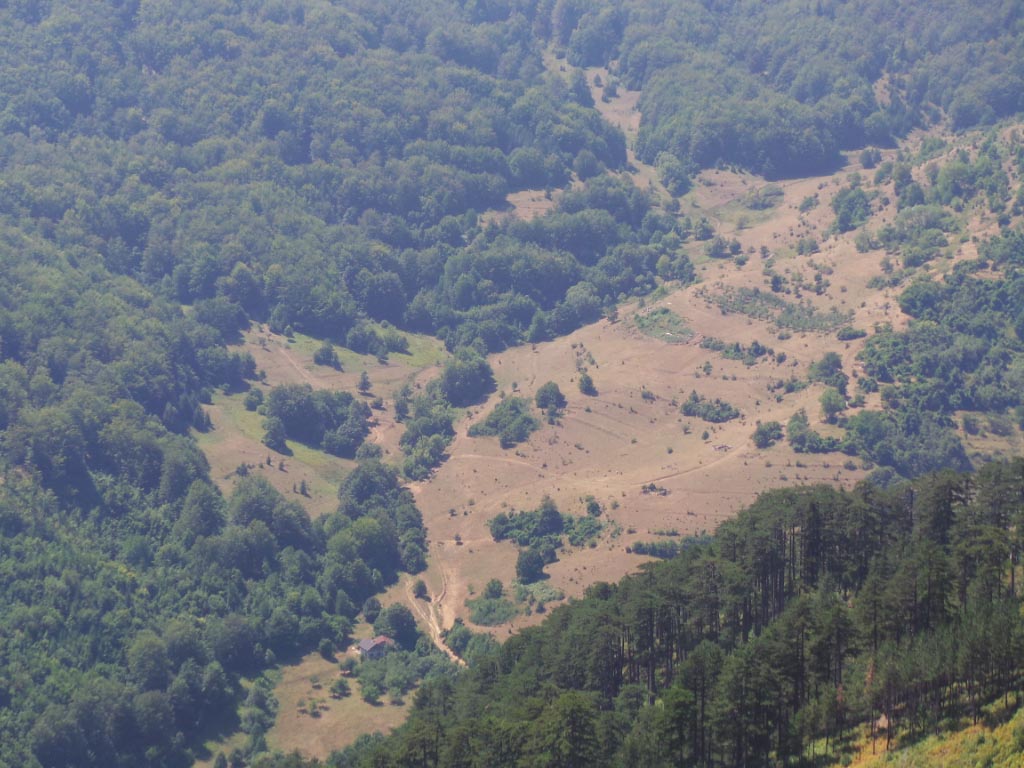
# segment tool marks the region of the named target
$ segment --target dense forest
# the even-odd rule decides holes
[[[665,3],[654,0],[339,0],[9,0],[0,9],[0,570],[0,766],[185,766],[202,740],[237,727],[233,714],[247,700],[248,756],[264,751],[263,682],[244,695],[240,682],[301,651],[342,645],[367,601],[402,572],[424,569],[427,534],[403,479],[422,479],[443,458],[457,408],[477,402],[495,386],[485,353],[567,333],[666,280],[690,282],[696,274],[683,246],[715,235],[625,178],[626,138],[598,116],[582,65],[611,63],[609,88],[644,88],[639,152],[678,193],[698,169],[728,162],[775,177],[830,168],[844,149],[892,142],[914,127],[945,122],[954,129],[986,124],[1021,109],[1020,6],[1013,2],[884,3],[871,1]],[[1011,523],[987,521],[991,501],[972,492],[996,481],[948,480],[967,501],[954,504],[943,536],[921,528],[907,493],[795,491],[763,501],[815,498],[822,527],[851,510],[871,509],[877,549],[812,550],[813,575],[788,564],[752,584],[761,606],[743,605],[747,561],[716,540],[618,587],[599,587],[585,605],[622,612],[646,583],[651,613],[666,606],[658,596],[688,568],[702,569],[725,606],[692,633],[619,621],[600,630],[634,629],[586,652],[621,654],[622,679],[587,682],[558,677],[547,698],[515,697],[495,673],[591,608],[569,608],[454,684],[583,725],[621,713],[600,754],[628,756],[671,743],[648,701],[677,690],[685,710],[692,639],[734,674],[767,674],[755,655],[793,610],[848,612],[838,595],[857,601],[871,583],[897,581],[903,548],[932,547],[909,563],[946,563],[955,585],[921,608],[904,601],[914,641],[880,628],[878,658],[900,670],[917,642],[966,645],[960,633],[1006,619],[998,541],[984,538]],[[406,427],[400,471],[366,448],[368,407],[351,393],[275,387],[264,401],[269,452],[294,439],[359,462],[339,489],[338,508],[315,522],[258,476],[241,477],[226,497],[216,489],[191,433],[211,428],[205,409],[215,391],[244,392],[259,375],[252,357],[230,346],[253,321],[282,332],[298,331],[380,358],[403,351],[402,330],[433,334],[454,353],[439,378],[421,391],[399,393],[394,408]],[[914,445],[946,433],[952,410],[1019,407],[1017,357],[1022,329],[1017,282],[976,281],[968,268],[943,282],[911,284],[900,305],[918,320],[909,333],[879,332],[866,351],[867,380],[885,387],[889,412],[851,418],[848,447],[909,476],[941,466],[967,467],[961,448],[946,441],[938,460],[914,458]],[[825,715],[848,665],[864,659],[862,639],[800,673],[768,670],[777,698],[750,705],[758,726],[744,743],[701,708],[698,757],[798,753],[810,735],[839,733],[846,719]],[[877,237],[912,266],[927,259],[942,217],[920,210],[978,194],[1006,197],[1010,187],[984,188],[984,158],[971,157],[926,185],[906,180],[907,169],[890,168],[908,213]],[[850,705],[851,720],[873,706],[916,728],[925,695],[947,708],[972,705],[1007,685],[999,661],[964,672],[953,658],[939,682],[892,689],[891,698]],[[430,727],[436,740],[382,750],[417,749],[425,760],[470,746],[492,755],[462,720],[479,699],[437,716],[450,695],[443,682],[424,688],[417,714],[397,745]],[[486,215],[519,189],[549,192],[552,210],[530,221]],[[982,258],[1013,276],[1021,255],[1020,235],[1007,231],[983,245]],[[492,731],[523,759],[560,749],[511,725]],[[491,426],[508,445],[528,432],[532,418],[521,405]],[[545,68],[543,53],[552,47],[566,58],[565,76]],[[948,535],[954,523],[976,536],[967,552]],[[857,222],[859,196],[851,190],[845,223]],[[946,374],[954,363],[965,373],[963,387]],[[594,668],[566,659],[563,674]]]
[[[1024,461],[987,465],[974,476],[947,472],[884,491],[867,483],[847,492],[821,486],[769,491],[708,540],[693,540],[671,560],[650,565],[618,584],[592,584],[585,598],[554,610],[542,626],[526,629],[491,652],[475,656],[466,674],[422,686],[407,724],[387,740],[369,738],[329,759],[327,766],[730,766],[813,765],[815,756],[839,758],[844,741],[859,726],[874,724],[880,750],[895,737],[914,737],[960,719],[979,721],[983,705],[1003,696],[1018,706],[1024,694],[1023,641],[1019,563]],[[260,766],[312,766],[295,758],[267,758]]]

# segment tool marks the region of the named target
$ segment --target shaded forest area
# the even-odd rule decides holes
[[[253,320],[383,356],[402,351],[394,335],[375,333],[372,321],[438,336],[457,354],[424,394],[400,393],[395,410],[406,420],[404,475],[422,479],[441,458],[452,433],[452,408],[475,402],[494,384],[483,353],[553,337],[597,319],[624,297],[648,293],[659,279],[689,281],[695,275],[682,245],[701,233],[623,177],[626,139],[597,115],[583,73],[549,74],[540,54],[551,43],[565,48],[570,66],[615,58],[615,79],[645,89],[640,150],[679,191],[694,170],[723,161],[777,176],[829,166],[839,149],[888,140],[945,115],[959,129],[1020,110],[1019,5],[1011,3],[904,4],[890,17],[877,2],[775,4],[586,3],[564,0],[294,1],[13,1],[0,3],[0,405],[0,766],[187,766],[203,738],[232,730],[246,679],[301,651],[342,645],[364,602],[397,576],[424,568],[426,544],[419,513],[395,470],[359,452],[367,416],[350,398],[280,390],[269,402],[276,440],[294,437],[364,460],[340,488],[338,511],[315,522],[259,479],[243,478],[225,500],[188,432],[211,427],[203,408],[216,389],[243,391],[258,374],[251,356],[227,348]],[[523,188],[551,191],[553,210],[529,222],[480,216]],[[917,287],[906,310],[923,318],[957,297]],[[257,688],[246,722],[249,755],[265,749]],[[293,403],[307,398],[331,417],[312,428],[295,416]],[[766,624],[775,608],[755,621],[744,611],[724,623],[734,637]],[[1008,232],[988,258],[1009,265],[1019,258],[1019,243]],[[801,691],[770,720],[773,726],[822,696]],[[998,295],[985,295],[1002,329],[1019,326]],[[979,378],[975,402],[1005,403]],[[703,107],[676,81],[711,89]],[[661,660],[641,667],[654,694]],[[883,359],[894,380],[921,375]]]

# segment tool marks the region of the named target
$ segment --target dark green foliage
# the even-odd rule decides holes
[[[476,659],[496,650],[498,645],[489,634],[482,633],[476,634],[466,627],[462,620],[457,618],[451,628],[444,633],[445,644],[457,655],[471,663]]]
[[[884,411],[865,412],[849,418],[844,450],[861,454],[908,477],[946,467],[964,469],[970,466],[964,448],[951,428],[954,411],[1000,413],[1020,405],[1019,371],[1024,370],[1024,348],[1015,329],[1024,312],[1020,294],[1024,279],[1011,263],[1015,234],[1011,232],[980,244],[979,250],[1005,269],[1003,280],[981,280],[973,274],[970,263],[939,282],[924,279],[910,284],[900,297],[900,307],[913,318],[907,330],[898,332],[886,327],[868,339],[860,357],[867,375],[882,385]]]
[[[770,447],[783,438],[783,427],[778,421],[769,421],[768,422],[758,423],[752,436],[753,442],[758,449],[764,449]]]
[[[257,387],[251,387],[244,397],[244,407],[249,411],[256,411],[263,402],[264,398],[264,394],[263,390]]]
[[[810,427],[809,420],[805,411],[800,408],[790,419],[786,427],[786,437],[788,442],[797,453],[825,453],[838,450],[841,442],[833,437],[825,438]]]
[[[995,0],[980,7],[962,0],[939,7],[908,4],[892,5],[870,0],[828,5],[794,19],[797,8],[792,3],[707,5],[694,3],[658,4],[624,0],[607,5],[627,15],[619,46],[607,49],[604,63],[617,59],[616,73],[628,87],[643,89],[640,107],[645,116],[638,142],[638,154],[649,163],[667,152],[691,167],[708,167],[720,162],[740,165],[770,177],[799,175],[835,166],[839,149],[891,144],[891,135],[901,135],[916,125],[930,125],[936,105],[946,110],[954,127],[986,123],[1020,109],[1020,101],[998,85],[1021,82],[1013,63],[1020,44],[1012,20],[1018,18],[1016,9],[1007,18]],[[989,46],[999,51],[984,72],[970,62]],[[882,104],[872,90],[881,81],[901,83]],[[913,49],[898,41],[918,40]],[[980,12],[986,22],[969,21]]]
[[[579,517],[561,514],[554,503],[549,497],[545,497],[536,510],[518,512],[500,513],[487,523],[494,541],[513,540],[518,546],[552,553],[552,561],[554,551],[562,546],[562,535],[566,536],[572,546],[582,546],[598,536],[603,528],[602,523],[595,516]]]
[[[813,382],[820,382],[835,388],[839,392],[845,394],[849,380],[842,368],[842,361],[838,353],[828,352],[821,359],[814,362],[808,368],[808,379]]]
[[[504,593],[504,587],[501,581],[497,579],[490,579],[486,585],[482,597],[490,599],[497,599],[503,597]]]
[[[470,437],[487,436],[499,436],[501,448],[508,448],[526,440],[540,425],[530,412],[529,402],[524,398],[512,396],[500,401],[486,418],[470,427],[468,433]]]
[[[840,329],[837,333],[837,339],[840,341],[850,341],[866,337],[868,333],[862,329],[858,329],[851,326],[847,326]]]
[[[31,738],[23,744],[48,765],[67,747],[49,727],[59,722],[62,733],[87,740],[106,765],[141,764],[144,751],[158,747],[170,756],[182,754],[173,734],[181,731],[187,741],[199,733],[199,723],[232,725],[222,716],[236,705],[237,675],[253,673],[274,658],[345,642],[356,611],[353,603],[380,589],[406,561],[405,547],[422,546],[423,533],[418,513],[392,474],[378,473],[376,482],[357,482],[358,476],[346,489],[342,512],[324,517],[314,526],[302,508],[285,500],[258,475],[241,479],[226,505],[202,474],[177,493],[169,475],[150,492],[134,492],[130,505],[118,500],[113,480],[101,480],[109,504],[118,512],[85,527],[61,510],[54,496],[31,491],[29,482],[12,476],[2,487],[6,547],[17,566],[3,581],[6,626],[23,626],[34,650],[20,655],[22,666],[70,693],[58,695],[48,688],[33,689],[21,700],[11,722],[27,722]],[[37,578],[83,590],[72,603],[65,588],[31,597],[33,610],[58,613],[67,632],[46,637],[24,622],[28,608],[23,587]],[[274,718],[267,704],[245,703],[241,726],[258,740]],[[129,706],[137,726],[127,735],[115,726]],[[97,612],[122,617],[117,625],[95,623]],[[48,660],[53,653],[69,660],[66,669],[52,669]],[[132,545],[110,551],[118,536]],[[4,743],[17,750],[20,741],[12,737]]]
[[[842,189],[833,197],[832,208],[836,215],[835,228],[838,232],[847,232],[860,226],[866,222],[871,213],[870,200],[858,183]]]
[[[741,416],[740,411],[730,404],[717,398],[711,401],[700,395],[696,391],[692,391],[691,394],[681,407],[681,412],[686,416],[699,418],[705,421],[713,423],[722,423],[737,418]]]
[[[412,612],[404,604],[396,603],[382,610],[374,621],[373,627],[376,634],[389,637],[404,649],[410,650],[415,646],[419,635]]]
[[[827,423],[832,424],[836,422],[838,414],[845,410],[847,406],[846,398],[835,387],[827,387],[820,397],[820,403],[823,417]]]
[[[382,608],[380,601],[375,597],[369,597],[364,603],[361,609],[362,616],[368,623],[373,624],[379,615]]]
[[[442,461],[447,447],[454,436],[453,417],[450,406],[436,385],[431,385],[425,394],[415,399],[412,404],[413,409],[412,417],[406,419],[406,430],[399,441],[406,456],[402,470],[406,477],[417,480],[427,477],[432,469]]]
[[[645,86],[639,150],[677,195],[686,191],[692,170],[724,160],[779,175],[830,165],[840,149],[881,142],[944,114],[959,128],[1020,110],[1019,10],[1011,3],[895,4],[864,0],[820,5],[612,2],[425,2],[412,13],[401,3],[68,2],[0,3],[0,134],[0,432],[0,607],[0,763],[5,765],[172,766],[188,764],[188,746],[236,727],[240,676],[346,636],[357,607],[403,570],[422,571],[427,544],[413,499],[363,445],[369,413],[337,393],[281,392],[267,396],[268,444],[285,452],[288,438],[364,460],[342,486],[339,510],[313,523],[248,468],[227,503],[210,483],[206,462],[187,433],[209,429],[212,392],[243,392],[257,373],[252,355],[227,346],[254,320],[275,332],[311,334],[380,358],[409,351],[407,331],[432,333],[458,354],[438,384],[396,398],[407,477],[423,478],[441,460],[453,433],[451,408],[478,402],[494,387],[483,353],[568,332],[662,280],[694,279],[682,241],[714,237],[709,220],[677,220],[625,177],[625,137],[597,115],[580,72],[546,75],[540,54],[553,41],[575,66],[617,60],[609,88]],[[542,676],[525,673],[517,692],[587,680],[584,694],[560,689],[516,699],[541,726],[528,738],[494,710],[486,727],[448,729],[445,718],[419,732],[441,761],[532,764],[611,759],[638,765],[685,761],[762,756],[767,728],[797,705],[828,712],[841,682],[820,671],[776,701],[703,707],[720,676],[723,690],[772,690],[791,661],[748,620],[783,603],[767,576],[746,585],[728,561],[700,595],[754,595],[717,610],[624,611],[586,625]],[[1019,235],[1008,231],[979,249],[1005,279],[980,282],[957,268],[942,285],[910,288],[900,305],[916,319],[907,335],[882,331],[865,352],[866,381],[882,381],[885,411],[852,416],[844,448],[907,473],[967,462],[948,420],[952,411],[1018,409],[1022,318]],[[938,645],[966,648],[958,671],[975,704],[1017,657],[994,569],[998,525],[958,503],[913,514],[940,549],[962,542],[948,563],[921,544],[885,551],[874,584],[956,575],[955,603],[972,635],[951,635]],[[899,213],[874,239],[912,267],[947,251],[958,224],[942,206],[985,205],[1003,222],[1009,211],[1009,181],[996,150],[984,144],[921,175],[904,160],[878,173],[893,180]],[[914,605],[905,589],[888,602],[909,613],[882,621],[879,669],[897,669],[917,646],[891,629],[941,626],[943,602],[935,591]],[[762,311],[781,327],[824,331],[850,322],[846,313],[766,302],[753,294],[724,297],[722,307]],[[565,189],[574,173],[584,181],[559,195],[554,211],[530,221],[481,219],[477,212],[503,207],[510,189]],[[230,756],[236,766],[264,751],[273,705],[259,681],[238,715],[249,741]],[[661,659],[683,657],[684,691],[673,682],[662,692],[662,717],[631,687],[674,677]],[[755,652],[728,662],[693,640],[758,636]],[[692,637],[662,653],[667,618],[694,624]],[[448,680],[424,687],[423,710],[449,698]],[[889,706],[889,718],[920,718],[920,698]],[[561,532],[572,542],[594,537],[588,517]],[[844,610],[824,601],[813,627],[825,625]],[[815,517],[786,526],[812,542]],[[696,741],[683,743],[673,722],[695,723]],[[537,578],[555,549],[545,544],[530,574]],[[265,765],[296,766],[298,757],[266,757]],[[791,729],[778,727],[779,751],[790,749]],[[390,762],[427,761],[421,748]],[[789,578],[811,582],[804,559]],[[882,104],[873,89],[883,78],[891,90]],[[937,158],[943,147],[931,139],[923,154]],[[446,719],[485,708],[447,709]]]
[[[956,229],[956,223],[951,213],[940,205],[925,205],[923,198],[913,205],[901,207],[894,223],[881,228],[876,235],[880,244],[890,252],[899,253],[904,267],[912,267],[919,266],[938,257],[949,244],[947,234]]]
[[[265,411],[267,415],[265,444],[279,451],[281,432],[288,438],[319,448],[335,455],[353,457],[369,431],[370,409],[364,402],[353,397],[350,393],[326,390],[313,390],[309,384],[291,384],[274,387],[266,398]]]
[[[474,624],[481,626],[498,626],[507,623],[519,613],[517,607],[509,600],[503,597],[493,598],[483,596],[478,598],[466,600],[466,605],[470,610],[470,621]]]
[[[461,351],[444,366],[439,382],[439,390],[447,402],[457,408],[469,405],[480,400],[494,389],[493,372],[484,358],[468,349]]]
[[[336,530],[327,528],[330,535],[326,545],[343,563],[357,554],[372,569],[378,570],[385,580],[390,581],[400,569],[415,574],[425,568],[426,545],[420,512],[415,506],[411,492],[399,484],[396,470],[375,459],[362,462],[342,483],[339,492],[339,519],[352,520],[352,525]],[[371,594],[363,589],[354,593],[345,588],[352,601],[364,601]],[[342,570],[336,575],[343,576],[346,570]]]
[[[545,577],[543,569],[545,564],[544,557],[537,551],[533,549],[524,549],[519,552],[516,564],[516,571],[517,579],[524,584],[529,584],[538,581]]]
[[[565,408],[567,404],[567,400],[556,383],[549,381],[537,389],[535,396],[535,402],[537,407],[543,410],[546,410],[553,406],[559,410]]]
[[[652,556],[661,559],[670,559],[676,557],[681,553],[694,547],[705,546],[710,543],[711,537],[705,533],[697,536],[689,536],[679,539],[663,539],[650,542],[636,542],[629,549],[635,554]]]
[[[762,357],[775,355],[774,350],[763,345],[755,340],[749,346],[745,346],[738,342],[729,344],[710,335],[701,340],[701,348],[710,349],[720,352],[723,358],[742,361],[746,365],[751,366],[757,364]]]
[[[355,670],[356,677],[359,681],[363,696],[367,701],[376,702],[385,692],[394,701],[400,702],[407,693],[421,681],[443,685],[450,685],[449,681],[453,674],[453,665],[445,654],[438,651],[431,645],[422,646],[417,645],[415,650],[394,650],[378,660],[363,660]]]
[[[287,446],[287,431],[282,420],[275,416],[267,418],[264,422],[264,433],[261,442],[269,448],[279,453],[290,454],[290,450]]]
[[[581,393],[588,396],[596,396],[598,393],[592,377],[586,371],[580,372],[578,380],[578,388]]]
[[[338,699],[347,698],[351,693],[351,687],[347,679],[340,676],[332,682],[329,689],[332,698]]]
[[[324,341],[314,354],[313,359],[316,364],[333,368],[337,370],[341,370],[341,365],[336,351],[333,345],[328,341]]]

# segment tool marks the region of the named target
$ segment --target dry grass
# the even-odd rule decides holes
[[[953,732],[927,736],[920,741],[885,752],[884,733],[873,742],[865,732],[855,746],[848,765],[854,768],[875,768],[879,766],[898,766],[902,768],[974,768],[981,765],[990,768],[1019,768],[1022,764],[1019,733],[1024,733],[1024,710],[1010,717],[1000,702],[988,708],[988,713],[996,722],[990,727],[983,724],[967,725]]]
[[[338,665],[317,654],[310,654],[295,665],[283,667],[281,680],[274,690],[279,703],[278,714],[274,725],[267,735],[268,747],[287,753],[297,750],[305,756],[323,759],[333,752],[351,744],[361,735],[377,731],[388,733],[403,722],[406,716],[406,706],[387,703],[372,705],[364,702],[360,696],[358,680],[351,679],[352,694],[344,699],[332,699],[328,692],[330,685],[340,674]],[[312,701],[317,701],[317,717],[309,715]]]

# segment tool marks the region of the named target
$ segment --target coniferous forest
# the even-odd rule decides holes
[[[787,0],[770,4],[745,0],[0,0],[0,767],[191,766],[203,741],[243,729],[249,738],[236,760],[262,766],[308,764],[267,754],[268,670],[299,654],[345,648],[357,620],[380,612],[374,595],[428,565],[428,534],[407,482],[428,478],[453,438],[455,413],[496,389],[487,353],[561,337],[666,283],[698,279],[686,245],[726,240],[627,177],[627,137],[599,115],[583,67],[608,66],[604,92],[642,90],[636,154],[676,196],[704,169],[731,166],[776,180],[835,170],[849,151],[895,147],[915,129],[987,130],[1024,110],[1024,12],[1014,0]],[[898,217],[866,238],[901,262],[892,283],[910,325],[877,329],[862,352],[862,392],[882,392],[882,407],[852,415],[831,447],[881,468],[852,492],[819,487],[772,491],[717,531],[617,585],[602,584],[500,646],[462,636],[468,669],[447,665],[401,610],[386,611],[381,625],[436,668],[418,690],[410,720],[392,738],[367,737],[330,765],[795,765],[829,753],[857,725],[887,720],[885,735],[925,733],[954,717],[980,718],[983,704],[1021,695],[1020,540],[1024,469],[1018,460],[975,467],[952,427],[956,412],[977,412],[1024,424],[1024,248],[1020,143],[995,142],[914,179],[909,158],[876,171],[894,182]],[[371,410],[355,393],[275,386],[265,404],[268,448],[293,440],[357,462],[337,488],[337,508],[317,520],[258,476],[240,477],[229,494],[219,491],[194,436],[212,428],[207,408],[215,394],[250,391],[261,375],[238,341],[252,323],[324,339],[323,364],[336,365],[331,345],[384,359],[405,350],[407,332],[437,337],[451,355],[436,380],[395,400],[402,415],[401,460],[387,461],[367,443]],[[978,255],[937,280],[913,280],[909,271],[933,259],[955,227],[946,210],[981,200],[999,222],[977,242]],[[512,399],[481,431],[512,447],[541,423]],[[546,193],[551,209],[530,220],[483,215],[524,189]],[[837,232],[859,227],[867,204],[854,183],[837,204]],[[814,374],[845,394],[846,374],[823,365]]]

